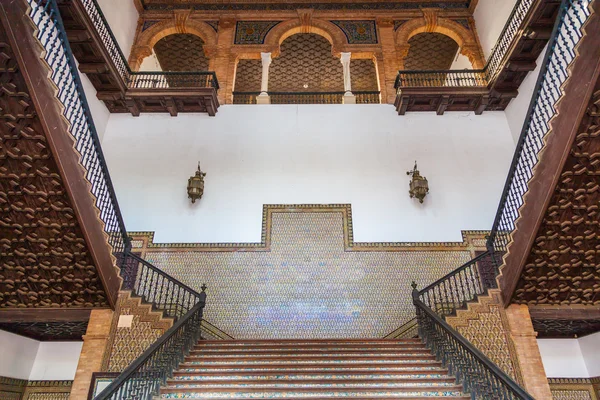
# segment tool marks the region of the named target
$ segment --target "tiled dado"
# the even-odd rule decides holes
[[[0,399],[5,400],[68,400],[71,387],[73,381],[31,381],[0,377]]]
[[[194,244],[155,244],[151,233],[132,233],[135,249],[151,262],[191,287],[199,289],[203,282],[209,286],[205,317],[212,323],[236,338],[273,338],[382,337],[414,316],[410,283],[414,280],[421,287],[432,282],[471,259],[475,251],[484,249],[473,241],[483,242],[484,232],[464,232],[464,242],[444,243],[356,243],[353,239],[351,209],[349,205],[265,205],[263,213],[262,239],[259,243]]]
[[[595,378],[549,378],[548,380],[554,400],[600,400],[600,377]]]

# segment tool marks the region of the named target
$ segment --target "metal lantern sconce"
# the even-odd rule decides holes
[[[194,204],[197,199],[201,199],[204,189],[204,178],[206,175],[206,173],[201,171],[200,167],[200,163],[198,163],[198,170],[196,171],[194,176],[192,176],[188,179],[188,183],[187,187],[188,199],[189,197]]]
[[[409,184],[410,190],[409,189],[410,198],[416,197],[420,203],[423,203],[424,199],[429,192],[428,182],[426,178],[422,176],[417,168],[417,163],[415,160],[415,164],[413,170],[407,172],[407,175],[412,175],[412,178]]]

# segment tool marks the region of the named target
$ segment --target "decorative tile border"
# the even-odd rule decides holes
[[[600,387],[597,386],[600,384],[600,377],[596,377],[592,378],[548,378],[548,382],[552,393],[555,400],[600,400]]]
[[[378,42],[376,24],[374,20],[332,20],[331,22],[340,28],[347,38],[349,44],[377,44]]]
[[[242,45],[255,44],[264,44],[265,38],[269,31],[282,21],[237,21],[234,44]]]
[[[344,240],[344,251],[445,251],[472,250],[477,247],[485,247],[485,238],[489,231],[467,230],[461,231],[463,238],[462,242],[355,242],[353,234],[353,224],[351,204],[273,204],[263,206],[261,237],[261,242],[257,243],[154,243],[154,232],[149,231],[145,232],[139,231],[128,232],[130,236],[134,239],[132,243],[134,248],[149,251],[175,251],[189,249],[196,251],[214,251],[218,252],[237,251],[271,251],[272,218],[274,213],[341,213],[343,218]]]

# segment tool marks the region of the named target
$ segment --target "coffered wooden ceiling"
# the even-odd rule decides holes
[[[423,8],[468,9],[475,0],[412,0],[396,1],[374,0],[321,0],[317,1],[307,0],[295,0],[291,1],[275,0],[241,0],[237,1],[205,0],[137,0],[146,9],[153,10],[176,9],[185,9],[192,8],[198,10],[295,10],[301,8],[310,8],[320,10],[333,10],[337,9],[356,10],[417,10]]]

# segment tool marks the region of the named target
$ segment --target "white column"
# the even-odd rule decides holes
[[[350,68],[351,52],[342,52],[340,59],[343,67],[344,87],[345,95],[344,93],[343,102],[345,104],[355,104],[356,102],[355,96],[352,94],[351,83]]]
[[[269,67],[272,60],[270,51],[269,53],[261,53],[262,67],[261,92],[257,97],[257,104],[270,104],[270,99],[268,93],[268,89]]]

